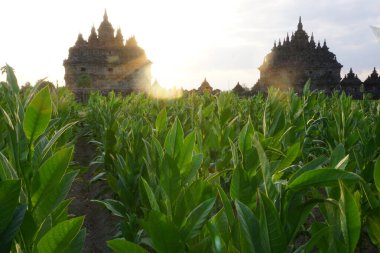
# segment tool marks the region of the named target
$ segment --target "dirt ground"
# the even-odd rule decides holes
[[[93,199],[97,199],[101,198],[103,193],[107,190],[107,185],[103,182],[89,183],[90,179],[94,176],[95,168],[88,166],[95,155],[95,146],[89,143],[86,137],[80,137],[77,142],[75,149],[74,160],[78,165],[89,168],[85,172],[80,174],[75,181],[69,194],[69,198],[74,198],[69,208],[69,213],[75,216],[85,215],[84,227],[86,228],[86,238],[83,253],[98,253],[111,252],[106,245],[106,241],[112,239],[116,232],[117,219],[104,207],[90,201]]]

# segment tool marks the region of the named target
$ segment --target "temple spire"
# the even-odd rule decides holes
[[[326,42],[326,39],[324,39],[323,49],[328,49]]]
[[[301,16],[299,17],[298,30],[302,30],[303,28]]]
[[[91,33],[88,39],[88,43],[93,46],[97,45],[98,39],[98,37],[94,26],[92,26]]]
[[[106,11],[106,8],[104,14],[103,19],[104,21],[108,21],[107,9]]]
[[[83,38],[82,34],[80,33],[79,32],[76,43],[75,42],[75,46],[83,46],[87,43],[86,42]]]
[[[312,48],[315,48],[316,46],[316,42],[315,44],[313,33],[312,34],[310,40],[310,44]]]
[[[123,36],[120,28],[118,28],[117,31],[116,38],[115,36],[115,41],[117,46],[122,47],[124,42]]]

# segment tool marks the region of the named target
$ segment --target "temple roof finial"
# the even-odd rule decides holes
[[[302,30],[303,28],[301,16],[299,17],[298,30]]]
[[[104,14],[103,19],[104,21],[108,21],[107,9],[106,11],[106,8]]]

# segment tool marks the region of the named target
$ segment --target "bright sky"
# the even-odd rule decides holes
[[[75,0],[57,1],[39,0],[29,1],[13,0],[1,2],[1,14],[0,65],[7,63],[14,68],[20,84],[30,81],[33,85],[38,79],[45,78],[55,83],[64,84],[64,75],[63,60],[67,58],[69,47],[73,46],[79,32],[87,39],[93,24],[97,28],[102,20],[105,7],[109,18],[115,29],[121,27],[125,39],[135,34],[138,44],[145,49],[148,57],[153,63],[153,75],[161,85],[183,87],[187,89],[198,87],[205,77],[214,88],[231,89],[239,82],[249,87],[256,83],[259,76],[258,68],[271,48],[275,39],[284,38],[286,34],[296,30],[299,16],[302,16],[304,28],[310,35],[312,31],[316,40],[327,40],[327,44],[343,66],[342,77],[351,67],[362,79],[368,76],[374,67],[380,68],[380,47],[369,25],[380,26],[380,0],[240,0],[122,0]]]

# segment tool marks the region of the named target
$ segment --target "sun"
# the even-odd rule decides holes
[[[149,8],[147,8],[148,1],[137,1],[134,6],[134,11],[126,15],[120,7],[120,2],[116,8],[111,7],[108,11],[110,19],[116,18],[116,24],[119,22],[124,33],[130,33],[123,36],[135,35],[139,44],[145,51],[148,57],[152,62],[152,81],[157,80],[164,88],[183,87],[190,87],[195,85],[191,81],[197,80],[197,82],[204,78],[203,73],[199,73],[199,77],[189,78],[189,72],[196,72],[197,64],[202,63],[202,60],[207,59],[207,52],[219,43],[225,41],[227,21],[232,9],[231,3],[223,0],[221,1],[211,0],[205,1],[197,0],[185,2],[181,1],[165,0],[161,1],[149,1]]]

